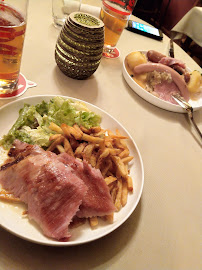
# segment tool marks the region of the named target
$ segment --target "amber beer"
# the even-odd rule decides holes
[[[101,9],[101,11],[100,15],[101,19],[104,23],[105,27],[105,42],[104,40],[105,46],[111,47],[115,47],[119,39],[122,32],[126,25],[128,20],[128,16],[126,14],[122,14],[122,12],[119,13],[108,8],[104,5],[103,5]],[[124,11],[123,9],[123,13],[125,13]]]
[[[0,94],[11,92],[16,89],[20,70],[21,59],[24,40],[26,25],[25,19],[20,12],[19,12],[14,8],[10,6],[5,3],[1,2],[0,5]]]

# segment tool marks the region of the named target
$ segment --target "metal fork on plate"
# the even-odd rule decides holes
[[[194,118],[193,117],[193,109],[191,105],[187,102],[185,101],[183,97],[178,94],[173,94],[172,96],[175,101],[184,109],[187,111],[189,118],[191,121],[196,130],[202,140],[202,134],[195,122]]]

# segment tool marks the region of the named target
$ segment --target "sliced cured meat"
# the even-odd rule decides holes
[[[186,68],[185,64],[180,60],[176,59],[177,58],[168,57],[164,57],[160,59],[159,62],[161,64],[169,66],[173,67],[171,66],[176,65],[177,65],[183,68],[184,69]]]
[[[58,160],[57,156],[52,153],[42,150],[43,153],[35,155],[29,155],[19,162],[7,168],[3,167],[0,171],[0,182],[5,189],[13,193],[17,197],[18,197],[28,205],[28,214],[29,218],[35,220],[40,226],[46,236],[59,240],[66,240],[70,237],[70,233],[68,231],[68,226],[78,210],[84,196],[87,190],[87,188],[83,181],[78,177],[70,167],[66,166]]]
[[[175,100],[172,98],[172,94],[180,94],[180,92],[178,88],[175,84],[174,82],[169,83],[168,81],[165,81],[161,83],[154,86],[154,90],[158,95],[159,98],[166,101],[173,103],[173,104],[177,104]]]
[[[61,153],[63,154],[58,155],[59,160],[71,167],[74,171],[75,175],[81,178],[85,184],[88,188],[88,189],[82,201],[79,212],[77,212],[77,216],[81,218],[84,217],[102,216],[107,215],[113,213],[116,209],[113,202],[110,194],[109,189],[105,182],[100,170],[93,168],[85,160],[82,162],[66,153]]]

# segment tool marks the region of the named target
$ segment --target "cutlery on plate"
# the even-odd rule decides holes
[[[189,103],[185,101],[183,97],[178,94],[173,94],[172,96],[175,101],[184,109],[187,111],[189,118],[191,121],[196,130],[202,140],[202,134],[195,122],[193,115],[193,108]]]

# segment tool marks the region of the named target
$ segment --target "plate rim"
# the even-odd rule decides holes
[[[127,71],[125,63],[126,58],[131,52],[135,52],[133,51],[129,52],[124,58],[122,68],[122,73],[125,80],[132,90],[142,98],[151,104],[162,109],[172,112],[179,113],[187,113],[180,105],[176,105],[169,102],[163,100],[151,94],[143,88],[140,86],[132,79]],[[192,105],[194,111],[198,110],[202,108],[202,105],[198,106]],[[145,50],[135,50],[145,54],[148,52]],[[186,68],[190,70],[188,67]]]
[[[0,227],[4,228],[5,230],[18,237],[27,241],[41,245],[48,246],[53,246],[57,247],[66,246],[71,246],[82,245],[102,238],[106,236],[114,231],[122,225],[132,214],[135,210],[141,198],[143,192],[144,182],[144,167],[142,157],[140,153],[139,149],[136,143],[130,134],[123,125],[110,114],[101,108],[93,104],[83,100],[77,98],[61,95],[37,95],[35,96],[23,97],[8,103],[4,105],[0,108],[0,112],[7,107],[11,106],[16,103],[35,98],[41,98],[41,102],[43,98],[50,98],[50,99],[57,96],[62,97],[66,99],[71,99],[74,101],[79,101],[91,106],[99,111],[99,110],[104,114],[105,114],[118,124],[124,131],[127,134],[135,148],[140,165],[141,177],[141,183],[139,193],[136,202],[127,214],[116,226],[112,228],[108,231],[104,233],[100,236],[96,236],[92,239],[90,239],[86,241],[75,241],[59,242],[47,237],[47,239],[52,242],[39,241],[25,236],[24,236],[19,233],[16,232],[5,226],[0,223]]]

